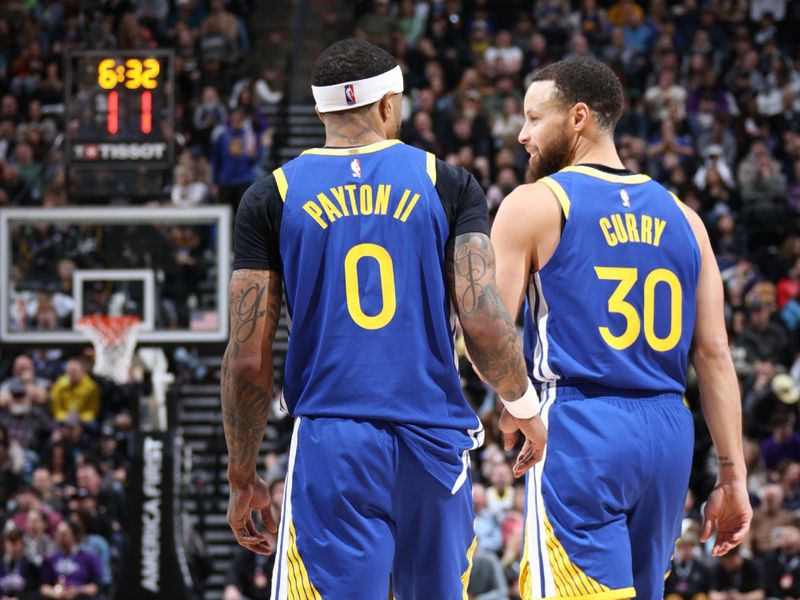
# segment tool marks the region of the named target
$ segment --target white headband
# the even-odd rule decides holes
[[[346,110],[363,106],[376,102],[389,92],[396,93],[402,93],[404,89],[402,72],[400,66],[396,67],[384,73],[364,79],[325,86],[312,86],[312,91],[316,104],[317,110],[321,113]]]

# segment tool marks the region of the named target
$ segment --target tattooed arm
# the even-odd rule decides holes
[[[240,544],[256,552],[265,553],[270,551],[266,539],[253,525],[251,510],[260,510],[267,529],[274,530],[275,525],[269,506],[269,497],[264,484],[257,475],[257,462],[272,397],[273,367],[271,347],[280,315],[282,287],[280,274],[276,271],[241,269],[233,272],[229,288],[229,297],[231,317],[231,333],[223,361],[221,386],[223,422],[228,451],[228,479],[232,490],[227,519]]]
[[[451,299],[457,308],[468,352],[480,374],[492,385],[503,398],[518,399],[524,394],[529,385],[520,342],[515,325],[503,305],[495,283],[495,260],[493,248],[487,235],[480,233],[467,233],[457,236],[450,246],[447,264]]]

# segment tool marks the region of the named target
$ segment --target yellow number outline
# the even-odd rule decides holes
[[[98,74],[97,83],[102,89],[109,90],[113,90],[116,86],[118,82],[117,74],[115,69],[116,63],[115,59],[108,58],[99,62],[98,67]]]
[[[679,341],[682,333],[682,287],[676,275],[670,270],[659,268],[649,273],[644,283],[644,331],[647,342],[655,350],[661,352],[673,349]],[[671,300],[670,329],[668,335],[664,338],[657,337],[655,330],[655,289],[658,283],[665,283],[670,287]]]
[[[126,88],[131,89],[136,89],[142,86],[142,70],[143,68],[142,61],[138,59],[126,59],[125,64],[126,70],[125,75],[126,79],[125,84]]]
[[[143,61],[144,71],[142,75],[142,86],[146,89],[155,89],[158,84],[156,79],[160,73],[160,62],[154,58],[148,58]]]
[[[614,349],[623,350],[631,346],[640,334],[641,328],[641,321],[635,307],[625,299],[637,281],[637,269],[621,267],[600,267],[596,266],[595,271],[600,280],[614,280],[620,282],[608,300],[608,312],[620,314],[626,319],[626,328],[620,336],[613,335],[608,327],[602,326],[598,328],[605,342]]]
[[[396,291],[393,264],[392,259],[387,250],[379,245],[368,243],[364,243],[353,246],[348,252],[344,261],[344,270],[347,306],[349,314],[355,323],[366,330],[375,330],[385,327],[394,317],[396,310]],[[365,314],[362,308],[359,287],[357,263],[363,258],[373,258],[378,262],[381,284],[382,308],[378,314],[371,316]]]
[[[595,267],[595,272],[600,280],[620,281],[608,300],[608,312],[622,315],[626,321],[626,327],[622,334],[616,336],[605,326],[598,327],[601,336],[608,345],[617,350],[623,350],[631,346],[641,334],[643,320],[645,339],[652,349],[659,352],[665,352],[673,349],[679,343],[682,333],[682,302],[683,292],[679,279],[672,271],[662,268],[653,269],[644,280],[643,307],[643,319],[639,315],[634,306],[625,300],[639,278],[637,268],[611,267]],[[670,328],[667,337],[659,338],[655,332],[655,288],[660,283],[666,283],[670,289]]]

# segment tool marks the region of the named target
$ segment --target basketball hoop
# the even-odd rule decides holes
[[[111,378],[118,384],[124,384],[130,381],[130,369],[136,344],[140,321],[138,317],[130,316],[89,315],[80,318],[75,326],[91,340],[94,347],[95,353],[94,373]]]

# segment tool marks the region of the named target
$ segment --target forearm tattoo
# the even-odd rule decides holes
[[[229,474],[244,478],[255,474],[260,446],[266,426],[272,394],[272,361],[271,346],[280,315],[282,289],[280,277],[276,273],[267,271],[236,270],[233,275],[230,283],[231,335],[223,362],[221,376],[221,388],[223,423],[229,456]],[[244,365],[254,363],[260,366],[255,369]]]
[[[472,233],[457,236],[450,248],[447,262],[449,283],[453,300],[457,306],[468,351],[478,370],[497,390],[502,397],[512,399],[520,397],[527,390],[527,378],[521,346],[514,322],[504,307],[495,283],[495,255],[489,239],[485,234]]]

